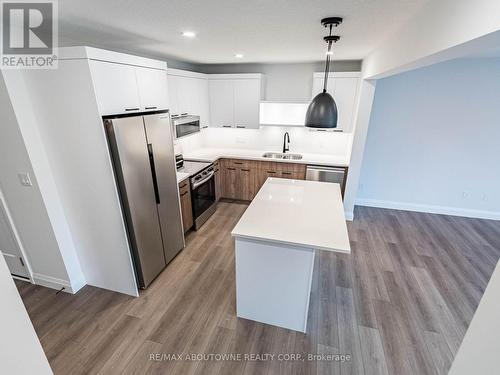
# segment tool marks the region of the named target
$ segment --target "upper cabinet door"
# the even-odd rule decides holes
[[[337,127],[341,129],[345,132],[352,132],[357,94],[358,85],[359,79],[354,77],[350,77],[348,78],[336,78],[335,89],[333,96],[337,106],[338,114],[338,123]]]
[[[168,75],[167,77],[168,83],[168,92],[169,106],[170,114],[173,115],[179,115],[180,113],[179,103],[178,96],[179,77],[174,75]]]
[[[167,74],[165,70],[153,69],[149,68],[135,67],[138,91],[139,91],[140,105],[142,111],[152,111],[166,109],[169,107],[167,85]]]
[[[260,102],[261,96],[260,92],[261,82],[259,79],[238,79],[233,81],[234,83],[234,124],[236,128],[259,128],[259,120]]]
[[[324,83],[324,77],[314,77],[313,80],[313,84],[312,97],[311,99],[315,97],[315,96],[323,91]],[[333,94],[335,90],[336,79],[330,77],[328,78],[327,87],[327,92],[333,95]]]
[[[210,126],[210,124],[209,96],[208,79],[196,79],[196,91],[198,99],[197,102],[198,106],[196,114],[200,116],[200,124],[202,128]]]
[[[179,77],[178,86],[178,97],[180,114],[198,115],[198,105],[199,97],[196,84],[197,79],[190,77]]]
[[[211,121],[210,122],[211,126],[216,127],[234,127],[234,116],[233,101],[234,97],[233,88],[233,81],[228,79],[216,79],[214,80],[209,80],[209,88],[210,110]]]
[[[91,60],[90,65],[96,93],[98,105],[102,115],[108,115],[133,112],[139,112],[141,105],[137,88],[137,84],[135,67],[127,65]]]

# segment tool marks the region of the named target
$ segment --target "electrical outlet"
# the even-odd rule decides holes
[[[488,201],[488,198],[486,194],[483,194],[482,199],[484,201]]]
[[[18,173],[18,177],[20,181],[21,185],[26,186],[32,186],[32,183],[30,177],[28,173]]]
[[[467,199],[469,194],[467,193],[469,192],[463,191],[462,194],[462,199]]]

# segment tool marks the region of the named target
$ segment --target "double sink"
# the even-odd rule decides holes
[[[300,154],[281,153],[271,152],[267,152],[262,155],[262,157],[272,159],[277,159],[294,160],[298,160],[302,159],[303,156]]]

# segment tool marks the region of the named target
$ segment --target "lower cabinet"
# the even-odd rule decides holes
[[[243,160],[225,159],[222,161],[223,169],[222,197],[230,199],[245,200],[252,200],[255,195],[255,187],[256,165],[259,162]]]
[[[225,198],[249,201],[253,199],[268,177],[274,177],[305,180],[306,166],[302,164],[244,160],[234,159],[223,159],[219,161],[219,168],[222,173],[221,184],[221,197]]]
[[[182,220],[184,232],[187,232],[193,225],[193,220],[192,205],[190,189],[190,183],[187,179],[179,183],[179,191],[181,207]]]

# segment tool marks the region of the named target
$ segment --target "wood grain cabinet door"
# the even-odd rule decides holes
[[[255,195],[255,169],[250,167],[248,168],[238,168],[239,176],[239,188],[237,192],[237,199],[249,201],[253,199]]]
[[[186,233],[193,225],[192,202],[191,200],[190,185],[189,181],[185,180],[179,184],[179,191],[181,207],[182,218],[183,228]]]
[[[240,199],[238,197],[239,173],[239,169],[227,165],[224,169],[223,197],[230,199]]]

